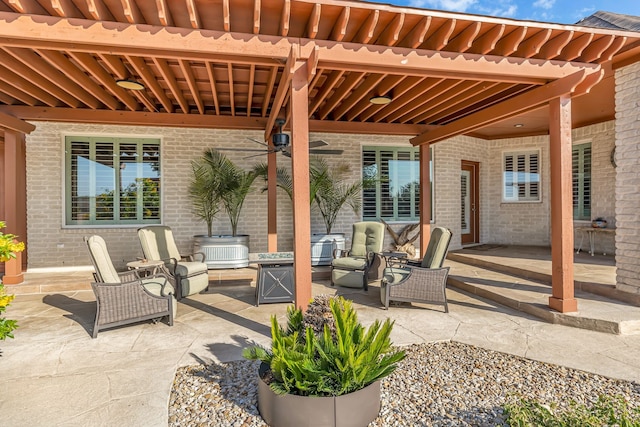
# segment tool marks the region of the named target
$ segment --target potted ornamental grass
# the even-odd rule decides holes
[[[252,185],[258,175],[252,170],[245,170],[235,164],[223,154],[213,148],[205,151],[201,157],[192,162],[193,175],[189,187],[189,195],[192,201],[194,214],[207,224],[207,234],[194,236],[194,252],[204,252],[208,268],[239,268],[248,266],[249,256],[249,235],[238,234],[238,225],[244,201],[252,189]],[[213,221],[222,209],[227,213],[231,227],[231,235],[213,235]]]
[[[314,233],[311,237],[311,247],[312,265],[331,265],[333,249],[345,249],[345,238],[344,233],[333,233],[332,229],[341,210],[349,206],[357,216],[361,206],[360,192],[362,187],[362,181],[349,182],[348,177],[351,171],[349,164],[343,162],[336,164],[330,164],[321,157],[311,157],[309,166],[310,186],[310,201],[323,218],[326,233]],[[287,170],[283,168],[277,168],[277,186],[281,188],[292,198],[293,192],[293,181]],[[259,176],[267,180],[267,164],[260,164],[254,169]]]
[[[246,348],[243,353],[244,357],[251,360],[260,360],[258,387],[258,409],[265,422],[272,427],[314,426],[359,427],[367,425],[377,417],[380,409],[380,380],[394,372],[399,362],[405,358],[405,352],[393,348],[390,338],[393,322],[388,319],[382,323],[376,320],[367,330],[361,325],[351,302],[341,297],[325,296],[316,297],[305,312],[292,307],[288,307],[286,328],[279,325],[274,315],[271,319],[271,329],[272,343],[269,349],[258,346]]]

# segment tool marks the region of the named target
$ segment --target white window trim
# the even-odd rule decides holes
[[[529,148],[507,149],[501,151],[500,163],[501,183],[501,202],[504,204],[529,204],[542,203],[543,199],[542,182],[542,173],[543,169],[542,164],[542,149],[533,147],[535,148]],[[505,172],[504,167],[505,159],[505,155],[510,154],[518,155],[519,154],[524,154],[528,155],[535,153],[538,155],[538,173],[539,177],[538,188],[538,200],[514,200],[505,198]]]

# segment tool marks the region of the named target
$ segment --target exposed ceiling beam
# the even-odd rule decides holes
[[[574,93],[582,82],[589,79],[593,73],[587,74],[586,69],[541,87],[536,88],[502,102],[433,130],[419,135],[410,141],[414,146],[434,143],[462,134],[468,133],[480,128],[541,107],[551,100],[560,96]]]
[[[265,129],[268,118],[240,116],[231,117],[225,116],[190,114],[98,110],[66,108],[11,106],[0,106],[0,123],[4,123],[4,116],[13,123],[19,122],[24,123],[20,129],[13,128],[22,132],[28,133],[37,127],[16,118],[20,117],[32,121],[48,121],[103,124],[112,124],[140,126],[186,127],[195,128],[261,130]],[[365,123],[354,122],[309,120],[309,128],[310,132],[361,134],[394,135],[414,136],[433,128],[432,126],[408,124]]]
[[[319,67],[340,70],[370,72],[384,72],[395,74],[491,81],[497,80],[514,83],[543,84],[550,80],[561,78],[583,69],[596,70],[600,65],[559,61],[549,61],[538,59],[505,58],[500,56],[418,50],[404,48],[363,45],[348,43],[339,44],[321,41],[314,42],[319,48]]]
[[[11,115],[4,113],[0,112],[0,127],[3,128],[27,134],[31,132],[37,128],[32,124],[26,122]]]

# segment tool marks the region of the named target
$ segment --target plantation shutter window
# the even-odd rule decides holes
[[[582,144],[574,145],[572,149],[572,162],[573,206],[573,216],[574,220],[591,220],[591,162],[592,156],[591,143],[584,143]]]
[[[505,152],[503,155],[503,202],[538,202],[541,200],[540,183],[540,153],[537,149],[533,151],[513,152]]]
[[[142,138],[81,137],[65,137],[65,226],[79,226],[159,224],[161,219],[160,166],[160,143],[159,139]]]
[[[420,204],[419,193],[419,149],[411,147],[396,147],[364,146],[362,156],[362,165],[363,187],[362,191],[363,203],[363,220],[377,220],[381,218],[387,221],[414,221],[419,220],[419,208]],[[430,162],[431,172],[432,218],[433,214],[433,149],[431,149],[431,158]]]

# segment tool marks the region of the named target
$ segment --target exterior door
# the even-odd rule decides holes
[[[468,244],[480,243],[479,236],[479,163],[462,160],[461,173],[461,242],[463,245]]]

